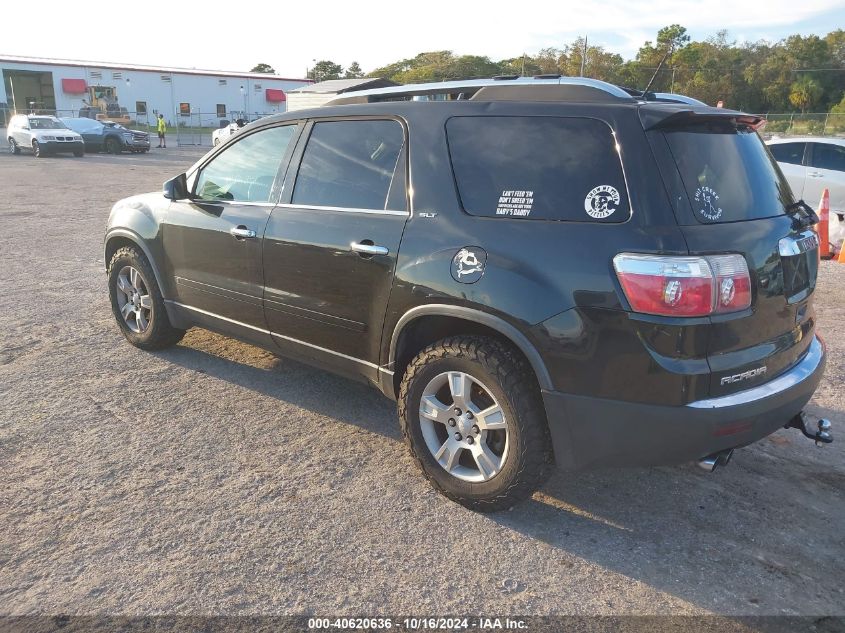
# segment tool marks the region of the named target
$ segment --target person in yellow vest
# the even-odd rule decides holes
[[[158,148],[166,148],[166,140],[165,136],[166,132],[166,123],[163,114],[159,114],[157,122],[157,129],[159,141]]]

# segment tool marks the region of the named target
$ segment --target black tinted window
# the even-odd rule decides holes
[[[777,161],[792,164],[801,165],[802,163],[805,145],[804,143],[784,143],[769,145],[769,149]]]
[[[447,122],[447,133],[452,164],[463,208],[472,215],[547,220],[622,222],[629,217],[629,207],[622,170],[614,136],[606,123],[594,119],[546,117],[455,117]]]
[[[318,122],[314,125],[301,162],[292,198],[292,204],[384,210],[391,182],[404,139],[402,126],[397,121],[379,120],[348,120],[344,121]]]
[[[769,217],[786,213],[784,208],[794,202],[790,188],[756,132],[743,126],[738,127],[726,122],[701,123],[666,132],[665,135],[682,179],[695,216],[701,222],[728,222]]]
[[[840,171],[845,171],[845,146],[823,143],[813,143],[812,166],[819,168]]]

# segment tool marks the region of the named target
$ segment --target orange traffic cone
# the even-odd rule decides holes
[[[839,252],[838,262],[842,264],[845,264],[845,242],[844,242]]]
[[[820,242],[820,247],[819,256],[823,259],[830,259],[833,255],[830,250],[829,229],[830,199],[829,189],[825,188],[822,193],[821,199],[819,205],[819,221],[817,227],[817,231]]]

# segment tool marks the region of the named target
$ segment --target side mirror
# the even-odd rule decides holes
[[[173,200],[180,200],[187,199],[189,195],[187,184],[186,174],[183,173],[165,182],[163,186],[163,196],[168,199]]]

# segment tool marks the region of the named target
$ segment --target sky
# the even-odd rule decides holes
[[[779,40],[793,33],[822,35],[837,28],[845,28],[845,0],[769,0],[764,4],[741,3],[736,0],[626,0],[566,1],[515,0],[402,2],[397,0],[250,2],[240,4],[228,1],[130,3],[101,10],[83,8],[69,9],[66,1],[40,0],[37,11],[24,13],[33,19],[33,28],[0,29],[0,54],[236,71],[247,71],[259,62],[270,64],[281,77],[302,78],[315,60],[330,59],[345,67],[357,60],[365,72],[424,51],[451,50],[458,54],[489,55],[494,61],[535,53],[543,47],[560,47],[586,34],[591,42],[630,59],[647,39],[653,41],[659,28],[675,23],[685,26],[693,39],[704,39],[725,28],[734,41]]]

